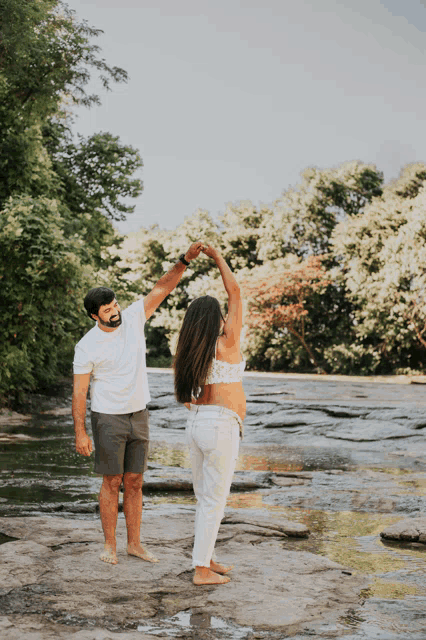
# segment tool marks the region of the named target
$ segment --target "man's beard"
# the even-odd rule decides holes
[[[115,328],[121,325],[122,321],[121,312],[118,312],[118,318],[114,320],[110,319],[109,321],[105,322],[99,317],[99,322],[104,326],[110,328]]]

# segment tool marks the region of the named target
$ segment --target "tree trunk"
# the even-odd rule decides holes
[[[306,351],[312,363],[321,374],[326,374],[326,372],[318,363],[311,348],[307,344],[304,339],[302,335],[301,335],[293,328],[288,327],[288,329],[300,342]]]

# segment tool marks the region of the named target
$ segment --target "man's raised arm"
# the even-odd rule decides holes
[[[73,394],[72,403],[72,413],[74,422],[76,450],[79,453],[86,456],[90,455],[92,451],[92,442],[86,431],[85,423],[86,411],[86,403],[87,393],[90,381],[91,373],[85,374],[74,374]]]
[[[167,296],[178,284],[187,265],[179,259],[173,267],[157,281],[151,292],[144,298],[144,307],[146,319],[149,319],[155,311]],[[203,244],[200,240],[192,244],[184,256],[184,260],[189,263],[192,259],[197,258],[203,247]]]

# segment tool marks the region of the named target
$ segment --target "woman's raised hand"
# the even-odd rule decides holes
[[[202,250],[202,252],[209,257],[213,259],[216,259],[217,256],[220,256],[220,252],[216,249],[210,245],[206,245]]]

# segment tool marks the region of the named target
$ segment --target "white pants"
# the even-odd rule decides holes
[[[199,566],[208,567],[213,556],[214,548],[219,528],[223,515],[238,455],[241,420],[237,414],[229,409],[215,405],[191,405],[191,410],[186,429],[186,436],[190,451],[194,492],[197,499],[195,523],[195,535],[192,562],[193,567]]]

